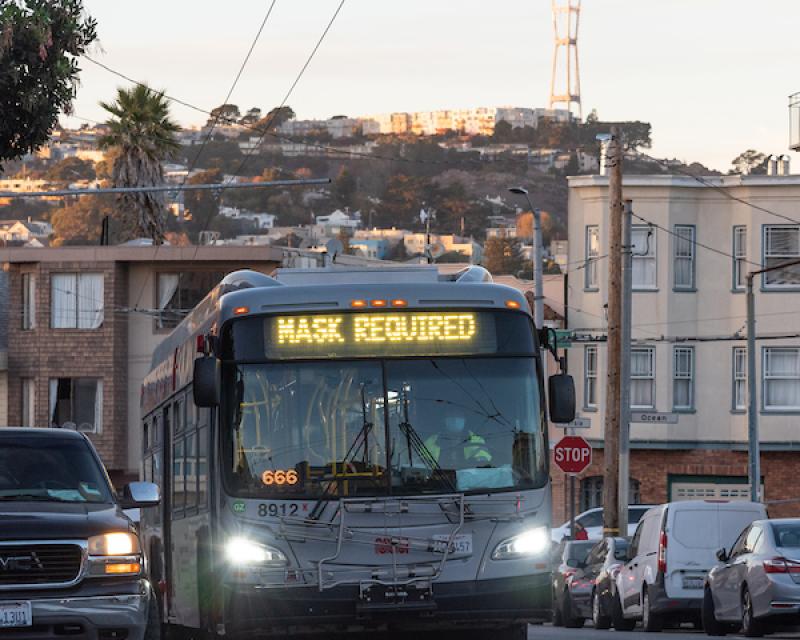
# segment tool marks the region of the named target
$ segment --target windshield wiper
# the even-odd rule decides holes
[[[55,496],[43,494],[24,493],[22,494],[17,494],[0,496],[0,501],[30,501],[75,502],[80,502],[78,501],[68,500]]]

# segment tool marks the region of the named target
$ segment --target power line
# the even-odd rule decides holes
[[[800,221],[785,215],[755,204],[743,198],[738,197],[729,192],[726,188],[721,185],[717,185],[705,178],[701,176],[696,175],[689,171],[669,165],[665,160],[661,160],[637,150],[636,154],[643,158],[650,160],[659,164],[667,169],[691,178],[707,187],[719,192],[729,199],[747,206],[758,211],[783,219],[792,223],[800,225]]]
[[[280,111],[286,104],[323,42],[344,5],[345,0],[340,0],[339,4],[303,65],[296,76],[293,82],[287,91],[278,107],[273,110],[273,115],[265,125],[257,143],[245,155],[233,175],[239,175],[247,162],[255,150],[262,142],[270,127]]]

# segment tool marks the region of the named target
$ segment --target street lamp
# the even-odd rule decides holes
[[[508,191],[514,194],[524,196],[532,212],[533,219],[532,230],[533,256],[532,254],[534,289],[534,321],[537,329],[543,328],[544,324],[543,286],[542,283],[542,267],[541,224],[540,209],[534,207],[529,196],[528,190],[520,186],[508,188]]]

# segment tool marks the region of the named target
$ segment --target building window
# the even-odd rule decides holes
[[[22,273],[22,330],[33,330],[36,326],[36,275],[32,273]]]
[[[596,225],[586,226],[585,239],[585,289],[590,290],[597,290],[599,286],[598,271],[599,243],[599,227]]]
[[[597,346],[586,346],[584,349],[584,405],[588,408],[596,408],[597,404]]]
[[[33,378],[21,378],[22,405],[21,418],[21,426],[30,427],[36,426],[35,421],[35,382]]]
[[[763,386],[764,410],[791,411],[800,410],[800,348],[794,347],[769,347],[764,349],[763,356]]]
[[[746,392],[747,370],[747,355],[745,347],[733,347],[733,393],[732,406],[733,410],[742,411],[746,409],[747,397]]]
[[[765,267],[769,268],[787,261],[800,258],[800,226],[792,225],[769,225],[764,227],[763,250]],[[800,284],[800,267],[794,266],[769,272],[763,274],[763,288],[768,289],[795,288]]]
[[[104,280],[102,274],[91,273],[87,274],[64,273],[51,275],[51,324],[53,328],[96,329],[102,325],[104,317]]]
[[[694,363],[694,347],[675,347],[673,353],[673,408],[676,410],[690,410],[694,408],[693,401]]]
[[[655,347],[637,347],[631,349],[631,390],[630,394],[631,408],[642,409],[653,409],[655,405]]]
[[[675,225],[674,230],[675,235],[673,244],[674,252],[674,288],[677,290],[695,290],[695,236],[696,230],[694,226],[690,225]]]
[[[156,328],[162,330],[175,328],[182,320],[222,279],[225,274],[221,272],[188,271],[180,273],[157,273],[156,292],[157,306],[159,313],[156,320]]]
[[[59,378],[50,380],[49,401],[51,427],[69,428],[81,431],[100,433],[102,426],[102,380],[91,378]]]
[[[636,290],[655,290],[657,285],[656,241],[655,230],[649,226],[632,226],[631,232],[632,244],[632,287]]]
[[[746,246],[747,240],[747,227],[742,225],[733,226],[733,290],[741,290],[745,289],[747,272],[746,268],[747,256],[747,250]]]
[[[580,480],[580,511],[586,511],[586,510],[603,506],[603,498],[604,480],[602,476],[590,476]],[[641,504],[640,489],[640,483],[637,479],[629,478],[629,504]],[[599,525],[602,526],[602,519]]]

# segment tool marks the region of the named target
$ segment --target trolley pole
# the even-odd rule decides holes
[[[619,476],[619,441],[621,398],[621,375],[622,249],[622,223],[623,213],[622,190],[622,152],[621,135],[618,127],[612,127],[608,148],[607,166],[611,170],[609,178],[609,219],[610,237],[609,248],[608,309],[607,372],[607,394],[604,441],[604,494],[603,506],[604,536],[619,536],[618,480]]]
[[[630,442],[630,384],[631,362],[632,300],[632,200],[625,200],[623,223],[623,241],[622,290],[621,349],[621,396],[619,448],[619,485],[618,490],[619,512],[619,527],[620,535],[627,536],[628,524],[629,476]]]

